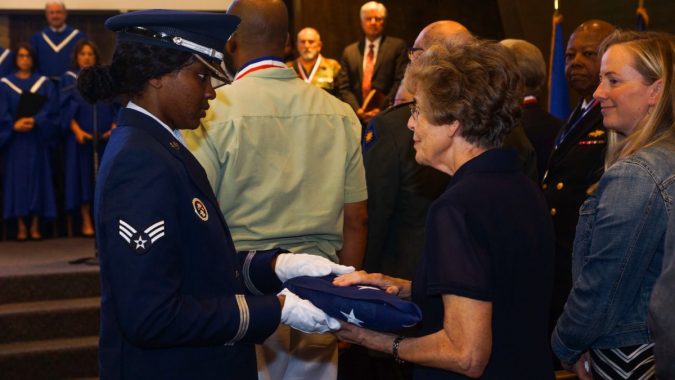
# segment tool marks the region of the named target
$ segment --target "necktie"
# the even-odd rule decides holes
[[[374,64],[374,44],[370,43],[368,47],[369,48],[366,57],[365,68],[364,66],[362,85],[362,100],[366,98],[371,89],[372,79]]]

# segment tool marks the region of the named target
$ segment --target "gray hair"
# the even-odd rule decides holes
[[[544,86],[546,79],[546,66],[542,52],[534,45],[524,40],[516,39],[505,39],[499,43],[508,48],[513,54],[514,62],[523,82],[525,86],[525,95],[536,95]]]
[[[363,20],[365,16],[364,17],[366,11],[372,10],[376,10],[381,14],[383,18],[387,18],[387,10],[385,6],[381,3],[375,1],[371,1],[366,3],[361,7],[360,12],[360,16],[361,20]]]
[[[45,4],[45,9],[50,5],[60,5],[65,11],[66,9],[66,7],[64,2],[60,0],[48,0]]]

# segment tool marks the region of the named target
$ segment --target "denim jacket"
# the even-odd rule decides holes
[[[646,320],[650,294],[661,269],[664,252],[664,240],[669,214],[673,212],[673,201],[675,197],[675,150],[659,144],[643,149],[611,166],[601,178],[596,192],[588,198],[581,207],[574,245],[572,277],[574,282],[563,313],[558,321],[552,337],[553,352],[564,362],[575,363],[582,353],[592,348],[614,348],[647,343],[651,340]]]

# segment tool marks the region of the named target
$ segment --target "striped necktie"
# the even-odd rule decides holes
[[[369,48],[366,56],[366,60],[363,74],[362,87],[362,100],[366,98],[368,94],[371,90],[372,84],[372,80],[374,65],[374,44],[370,43],[368,47]]]

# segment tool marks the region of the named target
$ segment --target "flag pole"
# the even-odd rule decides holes
[[[639,0],[638,7],[636,10],[636,15],[637,19],[636,28],[638,31],[642,31],[647,30],[647,29],[649,22],[649,16],[645,7],[644,6],[644,0]]]
[[[562,120],[567,119],[570,109],[569,100],[565,75],[565,47],[562,28],[563,16],[559,9],[559,0],[554,0],[554,11],[552,19],[552,29],[549,68],[549,75],[548,88],[549,92],[548,107],[548,112]]]

